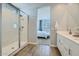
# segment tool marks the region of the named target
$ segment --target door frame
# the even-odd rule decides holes
[[[49,8],[50,6],[50,36],[49,41],[50,43],[48,44],[44,44],[50,46],[51,46],[51,31],[52,33],[51,28],[51,27],[52,21],[51,23],[52,19],[52,15],[51,17],[52,13],[51,14],[52,10],[51,9],[52,9],[50,5]],[[37,14],[36,18],[37,16],[36,20],[37,19],[36,23],[37,25],[38,17],[38,12],[37,10]],[[38,41],[38,39],[36,35],[37,43],[38,44],[39,44]],[[46,6],[41,6],[44,7]],[[48,6],[48,5],[47,4],[47,6]],[[41,8],[41,7],[40,6],[40,8]],[[36,26],[36,28],[37,28],[37,27]],[[37,31],[36,32],[37,34]]]

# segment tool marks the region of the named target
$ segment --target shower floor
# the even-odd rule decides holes
[[[8,45],[4,47],[2,47],[2,56],[7,56],[19,48],[18,43],[19,42],[13,42],[13,43]]]
[[[9,55],[13,52],[19,48],[19,43],[17,42],[13,42],[13,43],[8,45],[4,47],[2,47],[2,56],[8,56]],[[25,45],[27,43],[25,41],[21,41],[21,47]]]

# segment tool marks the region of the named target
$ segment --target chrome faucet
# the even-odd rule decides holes
[[[70,28],[69,31],[70,36],[72,33]]]

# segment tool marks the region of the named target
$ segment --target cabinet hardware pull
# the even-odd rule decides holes
[[[69,55],[71,55],[70,50],[69,48]]]

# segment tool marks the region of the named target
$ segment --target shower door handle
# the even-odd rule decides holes
[[[24,28],[24,26],[21,26],[21,30],[25,29]]]
[[[22,26],[22,30],[24,27],[25,26]]]

